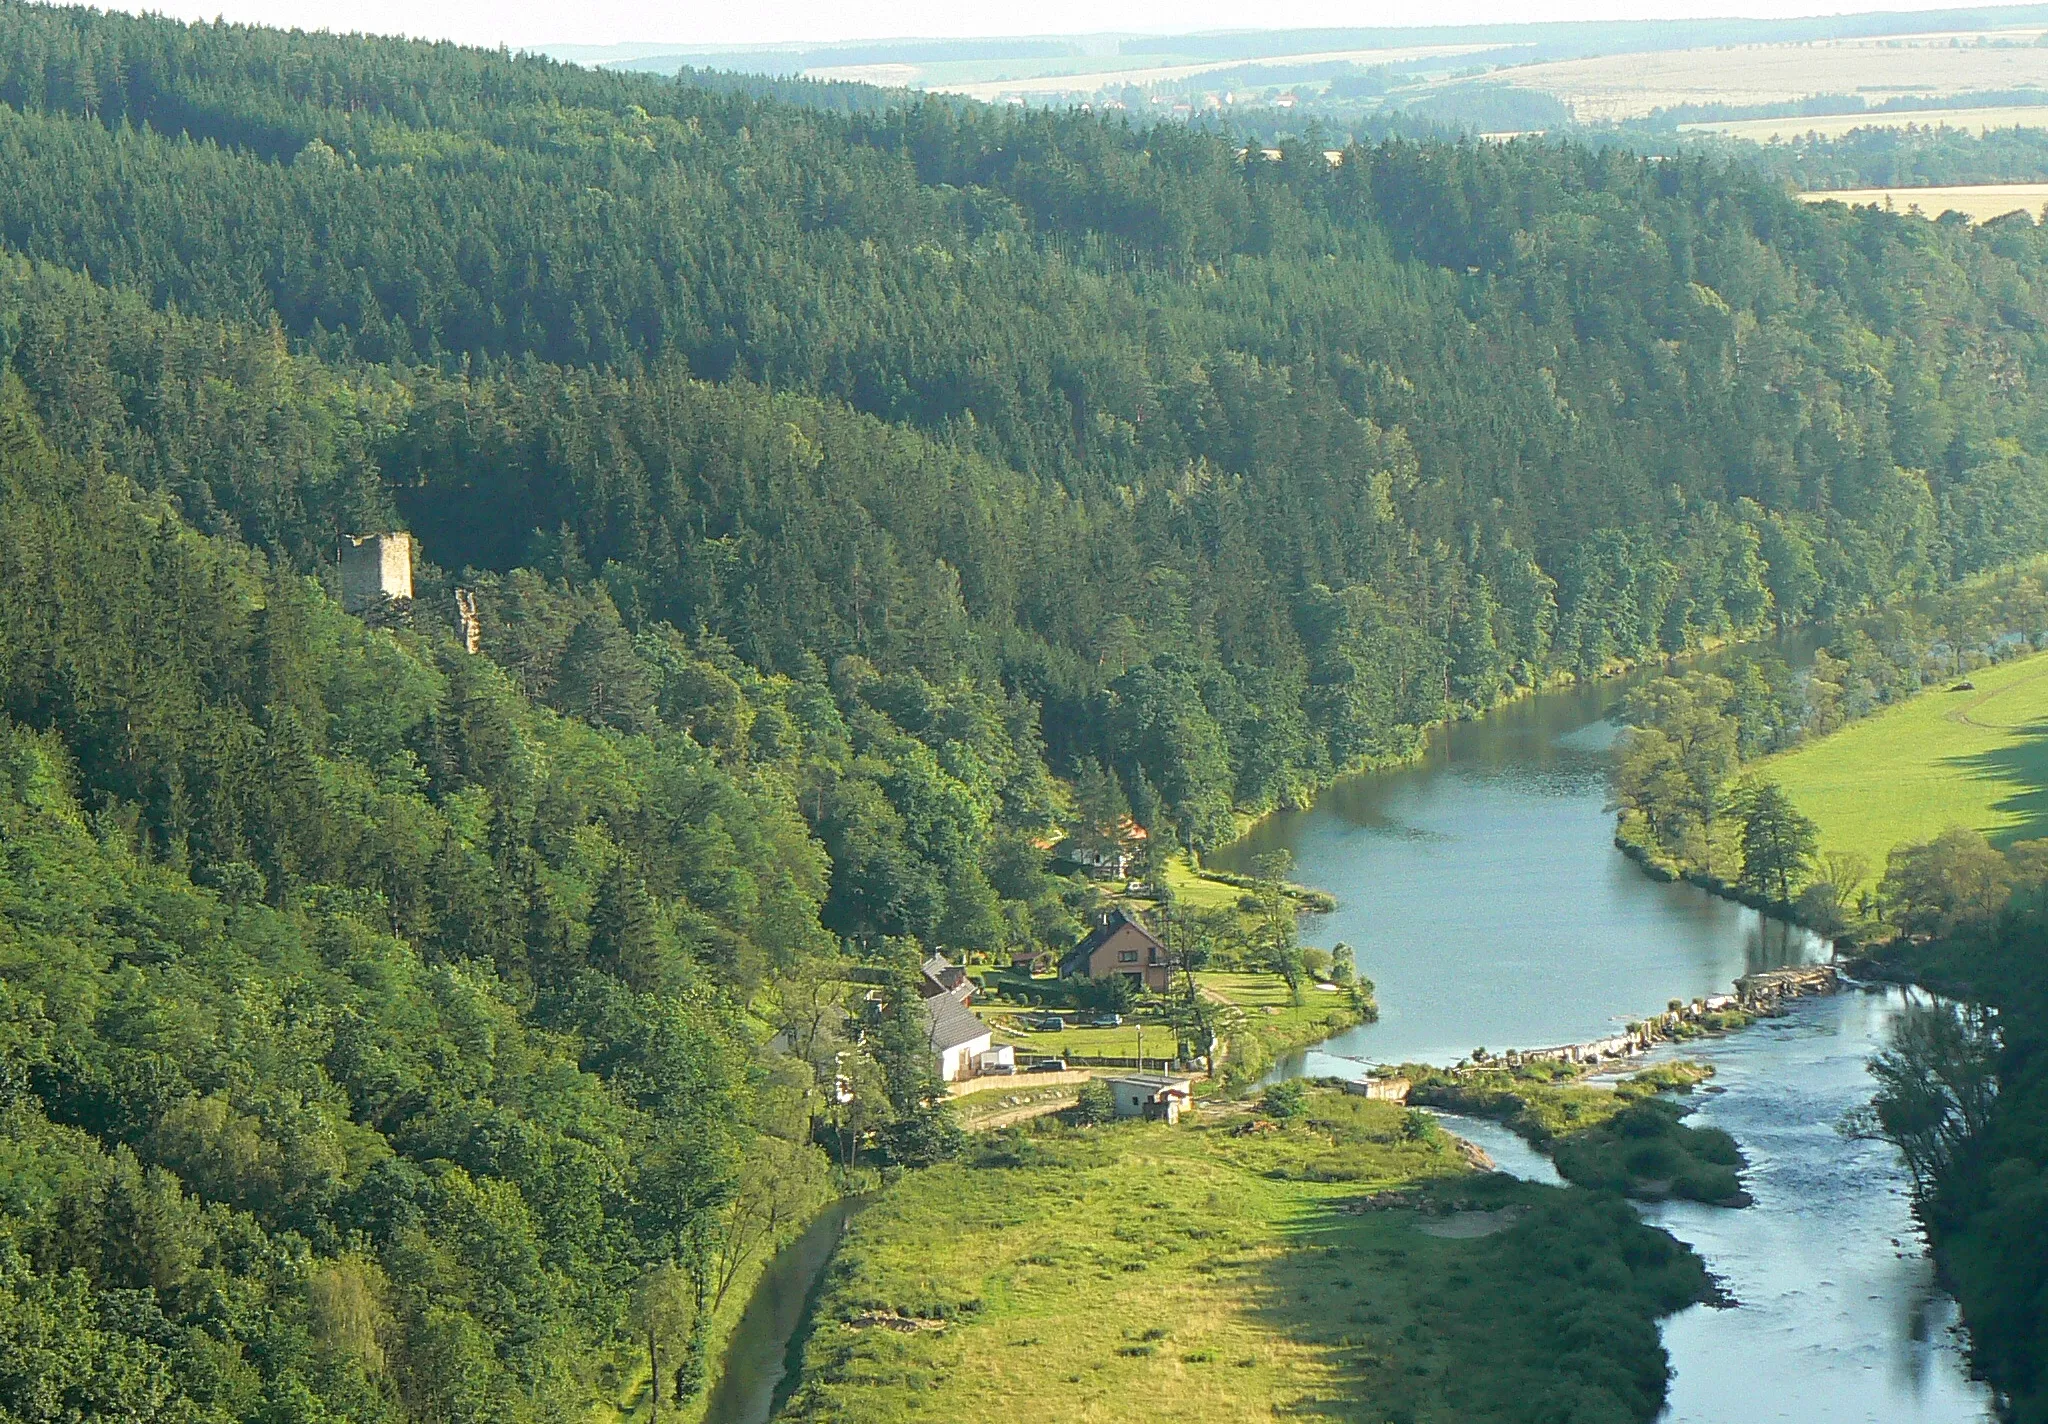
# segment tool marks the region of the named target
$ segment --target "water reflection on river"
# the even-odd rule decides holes
[[[1295,1068],[1313,1074],[1356,1072],[1345,1060],[1451,1062],[1477,1048],[1528,1048],[1600,1038],[1676,999],[1726,992],[1744,971],[1811,960],[1826,951],[1820,941],[1687,885],[1658,885],[1612,849],[1607,752],[1615,731],[1600,715],[1617,694],[1612,686],[1545,694],[1436,736],[1423,762],[1343,782],[1326,793],[1313,810],[1270,817],[1221,859],[1243,869],[1261,851],[1281,847],[1294,854],[1298,880],[1336,893],[1340,908],[1308,925],[1305,937],[1318,946],[1347,941],[1378,990],[1381,1020],[1332,1039]]]
[[[1657,885],[1612,849],[1606,754],[1614,728],[1600,720],[1613,687],[1548,694],[1437,736],[1423,763],[1336,786],[1313,810],[1270,818],[1227,857],[1239,869],[1262,849],[1290,849],[1301,881],[1336,893],[1341,908],[1305,931],[1313,944],[1348,941],[1378,988],[1381,1022],[1347,1032],[1285,1065],[1293,1072],[1357,1076],[1365,1062],[1453,1061],[1480,1045],[1494,1050],[1592,1040],[1675,999],[1726,992],[1740,973],[1819,957],[1825,945],[1684,885]],[[1668,1322],[1672,1424],[1741,1424],[1776,1419],[1832,1424],[1976,1424],[1991,1417],[1986,1393],[1970,1381],[1953,1331],[1954,1307],[1935,1285],[1907,1204],[1901,1164],[1885,1145],[1842,1139],[1834,1124],[1870,1093],[1864,1066],[1898,997],[1855,993],[1800,1003],[1790,1017],[1686,1051],[1716,1064],[1720,1091],[1702,1096],[1701,1119],[1729,1129],[1750,1158],[1755,1207],[1734,1212],[1677,1203],[1645,1213],[1695,1246],[1741,1304],[1732,1310],[1691,1309]],[[1455,1123],[1513,1172],[1542,1179],[1549,1170],[1493,1126]]]

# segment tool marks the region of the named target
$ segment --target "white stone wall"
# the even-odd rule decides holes
[[[340,566],[344,609],[351,613],[362,612],[390,600],[413,598],[412,564],[413,551],[411,534],[401,531],[392,533],[344,536],[340,548]]]

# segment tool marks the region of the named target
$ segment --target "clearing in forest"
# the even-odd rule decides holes
[[[1877,875],[1894,846],[1929,840],[1954,824],[1981,830],[1999,845],[2048,835],[2048,653],[1978,670],[1757,766],[1760,774],[1780,782],[1801,811],[1818,822],[1823,850],[1864,854]]]

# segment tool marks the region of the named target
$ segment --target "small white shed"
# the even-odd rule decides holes
[[[1192,1099],[1191,1079],[1165,1074],[1139,1073],[1106,1079],[1113,1095],[1115,1113],[1118,1118],[1139,1117],[1175,1123],[1183,1107]]]

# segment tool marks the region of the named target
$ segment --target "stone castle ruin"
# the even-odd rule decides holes
[[[409,604],[413,596],[413,543],[411,534],[401,531],[388,533],[342,536],[339,555],[343,608],[351,614],[364,614],[393,603]]]

